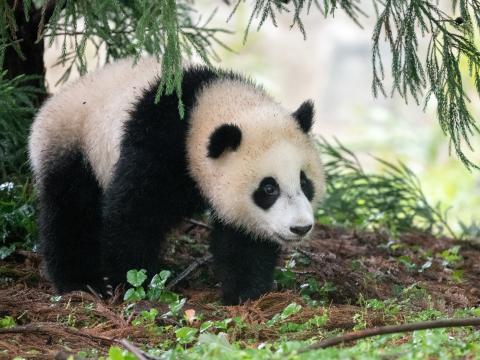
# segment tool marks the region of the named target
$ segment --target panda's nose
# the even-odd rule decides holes
[[[294,226],[290,227],[290,231],[295,234],[301,236],[302,236],[306,234],[311,230],[313,225],[309,225],[305,226]]]

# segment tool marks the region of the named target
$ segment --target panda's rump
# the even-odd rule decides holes
[[[129,59],[117,62],[78,80],[47,101],[38,114],[32,126],[29,144],[29,152],[34,172],[38,176],[45,162],[51,161],[46,154],[56,154],[52,149],[67,151],[74,148],[80,148],[92,166],[96,177],[101,186],[104,190],[111,179],[113,167],[118,158],[123,125],[128,118],[132,106],[145,88],[153,81],[160,71],[159,65],[153,58],[144,58],[132,69],[133,60]]]

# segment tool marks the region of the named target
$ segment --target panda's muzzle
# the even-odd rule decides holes
[[[313,227],[313,223],[308,225],[302,226],[293,226],[289,228],[290,232],[290,235],[285,236],[284,234],[277,233],[275,237],[284,243],[298,243],[305,239],[310,232]]]

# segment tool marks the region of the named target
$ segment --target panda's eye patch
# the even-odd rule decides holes
[[[313,199],[315,191],[314,192],[314,187],[312,181],[308,178],[304,172],[305,171],[301,171],[300,174],[300,182],[301,188],[303,192],[309,201]]]
[[[265,177],[260,183],[258,188],[253,194],[253,199],[256,205],[265,210],[271,207],[275,202],[279,196],[280,192],[279,186],[275,179],[271,177]]]

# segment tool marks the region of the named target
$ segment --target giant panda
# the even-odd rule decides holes
[[[103,292],[106,278],[110,287],[123,284],[127,270],[145,268],[150,275],[158,272],[160,244],[170,229],[197,211],[210,210],[213,229],[211,233],[210,250],[213,255],[215,273],[222,285],[224,304],[237,304],[249,299],[254,299],[271,289],[274,269],[280,250],[299,243],[308,237],[314,225],[314,212],[324,191],[323,167],[311,134],[314,112],[312,101],[305,101],[296,111],[288,111],[250,80],[236,73],[199,66],[187,66],[184,70],[181,96],[185,111],[184,119],[180,117],[178,95],[162,95],[159,101],[155,101],[161,66],[152,58],[143,58],[134,66],[132,58],[119,61],[81,78],[46,101],[33,122],[29,142],[29,155],[38,194],[40,251],[43,256],[47,274],[59,293],[91,287]]]

